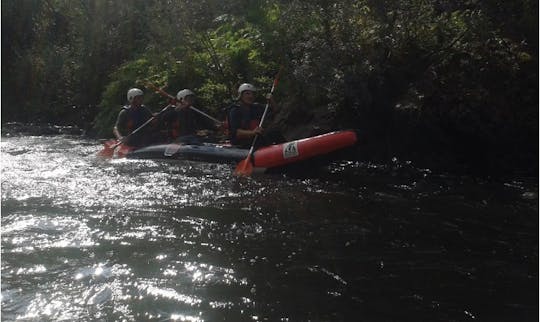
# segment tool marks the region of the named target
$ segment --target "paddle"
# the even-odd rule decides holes
[[[98,151],[98,156],[108,158],[112,158],[115,148],[117,147],[127,140],[129,137],[138,132],[151,122],[158,116],[168,109],[171,105],[169,104],[165,107],[159,112],[153,116],[140,126],[136,129],[126,136],[123,137],[115,143],[113,144],[114,140],[110,140],[104,143],[104,147],[99,153]]]
[[[158,87],[152,83],[148,82],[145,82],[146,86],[152,89],[157,93],[165,97],[169,98],[172,102],[173,104],[177,101],[176,97],[173,96],[162,89]],[[223,125],[223,122],[215,118],[196,108],[192,106],[189,107],[189,108],[213,121],[217,124],[221,126]]]
[[[253,171],[253,166],[251,160],[254,148],[259,134],[256,134],[253,140],[249,151],[247,156],[245,160],[240,161],[235,170],[233,175],[240,176],[249,176]],[[274,90],[278,83],[279,77],[282,69],[281,67],[275,77],[264,111],[259,124],[259,127],[262,127],[264,121],[270,104],[270,100],[273,94]]]

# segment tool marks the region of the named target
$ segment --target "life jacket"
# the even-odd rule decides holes
[[[121,125],[123,130],[122,134],[126,136],[129,135],[125,143],[130,146],[137,147],[143,146],[148,144],[154,138],[149,134],[151,130],[149,126],[143,129],[137,133],[133,133],[133,132],[151,118],[154,117],[152,113],[149,109],[144,106],[141,106],[137,108],[133,108],[129,106],[121,107],[125,114],[125,123]]]
[[[178,117],[175,117],[174,119],[169,126],[170,126],[169,131],[170,129],[170,135],[173,140],[179,137],[180,135],[180,125],[181,127],[180,121]]]
[[[240,109],[241,121],[241,128],[249,130],[253,130],[259,126],[261,116],[257,117],[254,113],[257,113],[252,109],[255,107],[250,107],[248,111],[242,110],[241,106],[237,104],[233,104],[227,108],[226,117],[225,122],[228,130],[231,131],[229,119],[233,109]]]
[[[260,120],[250,120],[248,129],[251,130],[253,130],[259,126]]]
[[[198,116],[191,108],[187,107],[179,110],[173,109],[164,117],[163,124],[169,140],[174,140],[180,137],[191,135],[193,135],[202,127],[200,118]]]
[[[121,108],[127,113],[127,117],[126,130],[129,133],[133,132],[137,128],[140,126],[150,118],[152,117],[152,113],[148,111],[144,105],[140,106],[139,108],[135,109],[130,106],[126,105]]]
[[[248,108],[241,107],[239,104],[234,104],[229,107],[227,115],[229,119],[228,120],[229,138],[233,144],[241,144],[240,141],[236,137],[236,133],[233,132],[237,129],[253,130],[259,126],[260,120],[264,111],[264,107],[259,104],[255,103]],[[237,119],[231,122],[233,114]],[[234,127],[232,123],[239,125],[236,129],[232,127]],[[245,142],[245,139],[240,140]]]

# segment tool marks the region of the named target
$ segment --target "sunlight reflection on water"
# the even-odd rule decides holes
[[[46,253],[51,263],[17,267],[16,257],[10,265],[3,265],[3,275],[13,282],[11,276],[20,275],[34,276],[37,283],[45,287],[42,291],[33,291],[24,286],[17,291],[2,291],[4,315],[25,319],[74,320],[96,311],[88,307],[96,306],[111,317],[118,316],[153,319],[158,316],[180,321],[204,321],[199,314],[180,313],[171,305],[169,312],[158,313],[150,306],[144,310],[146,303],[175,302],[200,309],[203,299],[192,293],[192,287],[247,285],[246,278],[236,278],[234,270],[202,262],[206,249],[215,255],[222,252],[222,246],[198,240],[203,231],[207,232],[219,223],[211,218],[175,215],[187,206],[204,206],[237,196],[223,180],[217,173],[231,170],[226,166],[211,166],[212,170],[196,168],[193,164],[165,165],[152,161],[120,160],[105,162],[94,157],[96,146],[81,146],[78,142],[64,141],[61,150],[49,149],[43,144],[48,138],[31,137],[27,138],[15,138],[2,142],[3,166],[2,189],[3,211],[2,222],[3,254],[32,253]],[[144,246],[145,250],[134,250],[142,243],[154,243],[169,251],[157,255],[150,245]],[[227,298],[214,298],[211,307],[222,308],[233,305]],[[187,230],[177,230],[162,223],[174,220]],[[133,302],[144,303],[142,311],[135,312],[131,306]],[[155,269],[159,272],[161,278],[144,278]],[[169,247],[172,242],[182,245],[179,254]],[[24,143],[38,148],[21,151],[19,146]],[[122,264],[123,253],[131,257]],[[73,248],[75,253],[58,250]],[[194,242],[185,241],[186,233]],[[100,259],[106,258],[106,262],[95,262]],[[150,254],[155,260],[146,259]],[[50,279],[53,275],[62,278]]]

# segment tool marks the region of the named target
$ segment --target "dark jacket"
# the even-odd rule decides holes
[[[116,125],[115,125],[122,136],[127,136],[151,118],[153,117],[152,113],[146,106],[141,106],[136,108],[129,106],[123,106],[117,117]],[[152,130],[152,125],[150,124],[138,132],[128,137],[124,143],[131,146],[138,147],[146,145],[150,143]]]

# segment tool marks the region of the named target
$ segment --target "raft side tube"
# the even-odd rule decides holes
[[[254,167],[265,168],[270,168],[277,167],[309,159],[318,156],[324,155],[353,145],[357,143],[357,135],[355,130],[347,130],[345,131],[338,131],[298,140],[270,146],[260,148],[255,152],[253,157]]]

